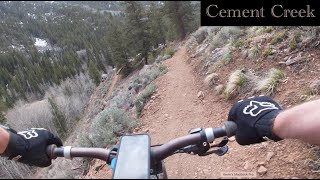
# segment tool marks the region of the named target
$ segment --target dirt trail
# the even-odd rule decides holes
[[[139,133],[146,132],[150,134],[152,145],[165,143],[174,138],[181,136],[186,135],[191,128],[204,127],[220,127],[227,118],[227,114],[233,103],[223,99],[214,95],[213,90],[208,88],[203,84],[202,79],[193,70],[192,65],[187,63],[189,58],[187,54],[186,50],[183,46],[172,58],[164,62],[168,68],[168,72],[154,81],[158,88],[156,93],[153,97],[147,104],[142,114],[142,119],[144,124]],[[244,172],[253,174],[256,178],[320,178],[319,173],[312,173],[306,164],[310,150],[306,144],[293,140],[285,140],[278,142],[266,142],[259,144],[248,146],[240,146],[234,141],[229,143],[229,152],[225,155],[221,157],[214,155],[204,157],[182,154],[178,154],[170,157],[165,160],[166,167],[169,178],[221,178],[222,172]],[[110,178],[111,174],[110,170],[107,166],[103,166],[97,171],[91,169],[89,174],[84,178]],[[260,174],[258,171],[261,166],[266,167],[265,171]],[[204,96],[199,98],[198,95],[201,90]],[[99,161],[98,165],[102,165],[104,163]]]
[[[104,99],[108,99],[112,94],[114,88],[120,77],[121,76],[117,73],[116,72],[112,78],[112,82],[105,97],[102,98]]]
[[[171,139],[184,135],[186,135],[191,128],[202,127],[216,127],[220,126],[226,117],[222,114],[226,114],[226,103],[220,102],[208,102],[211,98],[203,88],[202,90],[202,83],[193,75],[192,68],[185,62],[188,58],[185,48],[181,48],[175,55],[174,57],[166,61],[165,63],[168,67],[169,72],[155,81],[158,86],[157,94],[160,96],[156,101],[159,110],[155,113],[149,112],[147,111],[144,117],[145,126],[149,128],[152,144],[164,143]],[[223,168],[223,157],[217,157],[213,156],[207,157],[201,157],[181,154],[183,155],[176,155],[169,158],[165,161],[169,177],[172,178],[202,178],[219,177],[220,168]],[[204,99],[198,98],[199,91],[203,91],[204,95]],[[208,106],[208,103],[214,103],[214,106]],[[200,173],[205,170],[206,175]]]
[[[190,64],[187,64],[188,56],[183,46],[173,57],[165,62],[168,67],[169,72],[155,80],[158,87],[156,97],[148,106],[149,110],[145,110],[143,118],[145,125],[144,129],[148,129],[151,137],[152,144],[159,144],[164,143],[171,139],[187,134],[191,128],[204,127],[220,127],[227,118],[228,110],[232,107],[232,102],[228,102],[214,95],[213,91],[205,87],[200,79],[193,70]],[[313,177],[317,175],[308,170],[304,162],[309,151],[303,143],[285,140],[280,143],[268,142],[262,144],[247,146],[240,146],[234,141],[229,143],[229,152],[225,155],[221,157],[214,155],[203,157],[182,154],[169,157],[165,161],[169,178],[221,178],[221,172],[249,172],[256,173],[256,178],[273,178],[278,177],[282,178],[303,177]],[[259,164],[263,164],[267,169],[267,173],[262,175],[257,172],[259,168]],[[203,98],[197,96],[201,90],[205,94]]]

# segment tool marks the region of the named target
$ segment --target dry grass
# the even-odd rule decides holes
[[[235,70],[237,71],[233,72],[229,78],[228,83],[227,81],[226,87],[223,93],[226,99],[230,99],[236,96],[239,92],[241,88],[245,85],[248,80],[248,77],[241,71],[243,70]]]
[[[218,78],[218,74],[214,73],[207,75],[205,79],[204,80],[204,84],[209,87],[211,87],[216,84],[216,82]]]
[[[262,52],[261,48],[257,46],[254,46],[250,48],[248,53],[248,57],[251,59],[256,59],[261,56]]]
[[[223,93],[225,86],[221,84],[219,85],[217,85],[214,89],[216,94],[219,95]]]
[[[273,54],[272,49],[273,48],[268,47],[267,48],[263,50],[262,55],[262,56],[266,57]]]
[[[285,75],[281,70],[274,68],[272,68],[268,73],[267,77],[260,81],[258,84],[257,88],[258,92],[264,93],[266,95],[271,95],[275,93],[277,87],[280,83],[285,77]]]
[[[288,33],[286,30],[282,30],[284,31],[281,31],[275,34],[270,42],[272,46],[273,45],[274,45],[280,42],[281,42],[287,37]]]

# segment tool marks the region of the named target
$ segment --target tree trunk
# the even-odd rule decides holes
[[[148,54],[146,54],[144,55],[145,65],[148,65]]]
[[[177,25],[178,31],[180,35],[180,40],[183,40],[185,38],[186,34],[183,21],[183,17],[182,16],[179,12],[179,6],[178,1],[174,1],[175,11],[176,9],[177,15]]]

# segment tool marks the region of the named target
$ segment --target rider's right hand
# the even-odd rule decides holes
[[[229,113],[228,117],[228,121],[233,121],[237,124],[236,141],[241,145],[246,145],[258,143],[265,141],[263,137],[267,137],[275,141],[282,140],[272,132],[273,124],[274,120],[279,113],[282,109],[281,106],[270,97],[266,96],[256,96],[258,97],[253,97],[239,101],[233,105]]]

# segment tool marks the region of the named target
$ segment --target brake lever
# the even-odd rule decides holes
[[[213,147],[223,147],[227,145],[229,141],[228,138],[229,137],[224,137],[220,143],[210,146]]]
[[[200,156],[206,156],[211,154],[215,154],[219,156],[222,156],[228,152],[228,146],[226,145],[222,147],[221,147],[218,149],[217,149],[210,151],[207,152],[202,154],[197,154]]]

